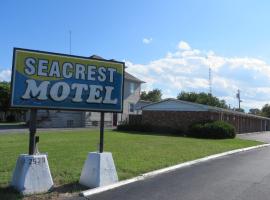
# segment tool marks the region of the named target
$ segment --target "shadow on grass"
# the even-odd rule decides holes
[[[13,188],[11,187],[0,187],[0,199],[3,200],[14,200],[23,199],[23,196]]]
[[[90,189],[87,187],[82,185],[77,182],[73,182],[73,183],[66,184],[54,187],[52,190],[52,192],[63,193],[75,193],[85,190]]]
[[[90,188],[81,185],[77,182],[75,182],[71,183],[62,185],[56,186],[51,190],[49,192],[41,194],[39,194],[24,196],[11,187],[0,187],[0,200],[18,200],[22,199],[31,200],[37,200],[54,199],[58,199],[58,197],[67,198],[69,198],[73,196],[78,196],[77,192],[78,193],[81,191],[89,189]]]
[[[229,136],[218,137],[219,134],[215,134],[208,136],[201,135],[203,136],[195,135],[190,135],[186,133],[180,132],[175,132],[157,131],[141,131],[119,130],[115,129],[112,131],[128,134],[139,135],[143,135],[160,136],[178,137],[187,138],[195,139],[206,140],[219,140],[232,139],[236,137],[227,137]]]

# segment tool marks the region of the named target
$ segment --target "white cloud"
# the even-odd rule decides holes
[[[226,59],[220,56],[218,56],[214,54],[210,55],[209,54],[206,58],[206,65],[210,67],[211,67],[212,70],[216,71],[226,63]]]
[[[269,101],[263,100],[259,100],[247,99],[243,99],[243,102],[241,103],[242,107],[249,109],[252,108],[259,108],[261,109],[264,105],[268,103],[269,105]]]
[[[180,41],[178,45],[178,48],[182,50],[190,50],[191,48],[189,44],[188,43],[184,41]]]
[[[143,38],[142,41],[144,44],[149,44],[154,40],[151,38]]]
[[[241,96],[243,100],[242,106],[246,109],[258,107],[259,108],[266,103],[270,103],[270,64],[261,59],[250,57],[225,57],[217,54],[211,50],[209,51],[194,49],[186,42],[180,41],[176,50],[167,53],[164,57],[151,61],[146,64],[137,64],[129,61],[127,70],[140,78],[146,82],[143,87],[148,89],[159,88],[163,90],[166,97],[176,97],[179,92],[184,91],[207,92],[209,91],[209,82],[208,80],[209,66],[212,70],[212,89],[213,95],[225,100],[233,107],[237,107],[238,105],[235,96],[237,89],[241,89]]]
[[[10,81],[11,79],[11,70],[7,69],[1,71],[0,69],[0,81]]]

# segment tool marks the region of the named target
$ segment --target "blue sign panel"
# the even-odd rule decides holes
[[[124,66],[123,62],[75,56],[46,52],[15,48],[13,55],[12,86],[11,106],[21,108],[39,108],[50,109],[73,110],[103,111],[106,112],[122,112],[123,105]]]

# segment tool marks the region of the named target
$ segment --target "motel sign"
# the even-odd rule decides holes
[[[60,109],[65,110],[83,110],[107,112],[122,112],[124,69],[124,62],[103,60],[69,55],[22,49],[15,48],[13,55],[12,86],[12,94],[11,107],[28,108]]]

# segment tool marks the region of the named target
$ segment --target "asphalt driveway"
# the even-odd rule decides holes
[[[133,183],[108,191],[88,197],[87,199],[96,200],[180,200],[265,200],[270,199],[270,147],[244,152],[235,154],[184,168],[141,181]],[[249,139],[254,139],[267,142],[270,142],[270,133],[264,133],[262,134],[256,134],[242,135],[238,137]]]

